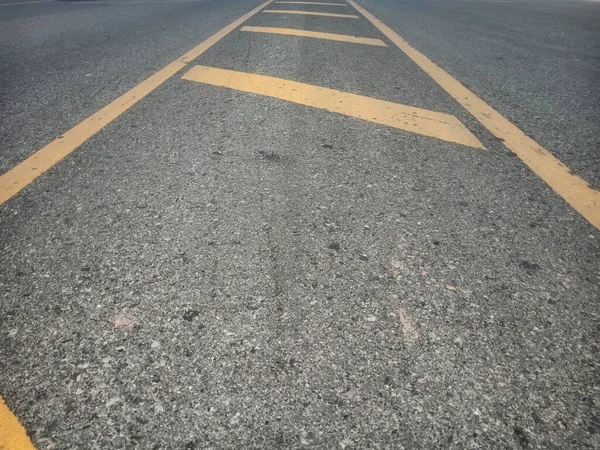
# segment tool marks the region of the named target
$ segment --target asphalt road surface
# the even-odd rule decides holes
[[[97,0],[93,1],[1,0],[0,13],[0,398],[0,449],[82,449],[319,448],[478,449],[600,449],[600,2],[572,0],[330,0],[257,2],[252,0]]]

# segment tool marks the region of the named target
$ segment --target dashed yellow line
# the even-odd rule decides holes
[[[354,15],[331,13],[318,12],[295,10],[264,10],[263,13],[287,14],[306,15],[321,16],[342,18],[359,19],[360,16]]]
[[[503,140],[504,145],[517,155],[528,167],[542,179],[558,194],[595,227],[600,229],[600,192],[591,187],[586,181],[571,172],[569,168],[554,156],[467,88],[423,54],[414,48],[405,40],[382,22],[352,0],[347,1],[395,44],[495,136]]]
[[[285,35],[314,38],[337,41],[368,45],[387,47],[387,46],[383,41],[379,39],[359,37],[337,34],[294,29],[256,26],[243,26],[240,31]]]
[[[274,0],[269,0],[259,6],[222,29],[194,48],[103,108],[86,119],[59,137],[7,172],[0,177],[0,205],[4,203],[18,193],[42,174],[71,153],[92,136],[98,132],[179,71],[191,61],[199,56],[232,31],[272,2]]]
[[[398,104],[386,101],[279,78],[197,65],[183,75],[182,79],[268,96],[341,114],[452,142],[480,149],[484,147],[471,132],[454,116]]]
[[[0,398],[0,450],[35,450],[25,430],[18,420],[13,414],[1,397]]]
[[[277,1],[274,3],[279,4],[295,4],[312,5],[333,6],[345,7],[349,6],[347,4],[335,3],[314,2],[300,1]]]

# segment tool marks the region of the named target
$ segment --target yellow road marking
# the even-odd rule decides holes
[[[285,28],[264,27],[256,26],[243,26],[240,31],[278,34],[296,36],[324,39],[338,41],[360,44],[387,47],[385,43],[379,39],[358,37],[346,35],[311,31]]]
[[[504,144],[513,152],[535,173],[542,179],[557,193],[596,228],[600,229],[600,192],[594,189],[580,177],[571,173],[570,169],[554,156],[490,106],[423,54],[414,48],[405,40],[375,17],[352,0],[347,1],[395,44],[495,136],[503,140]]]
[[[230,24],[159,71],[65,133],[4,174],[0,178],[0,205],[4,203],[19,192],[43,173],[52,167],[76,149],[88,139],[106,126],[192,61],[248,19],[270,4],[274,0],[269,0],[259,6]]]
[[[264,13],[288,14],[306,15],[323,16],[331,17],[346,18],[359,19],[359,16],[354,15],[331,13],[317,12],[297,10],[263,10]]]
[[[1,396],[0,399],[0,449],[5,450],[35,450],[25,430],[18,420],[13,414],[5,403]]]
[[[300,1],[277,1],[274,3],[281,4],[296,4],[313,5],[334,6],[347,7],[348,5],[347,4],[335,3],[314,2]]]
[[[334,112],[361,119],[464,145],[482,149],[483,145],[462,124],[458,119],[451,115],[435,112],[326,88],[278,78],[197,65],[183,75],[182,79],[263,95]]]

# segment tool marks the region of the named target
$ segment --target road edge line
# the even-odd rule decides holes
[[[259,12],[275,0],[268,0],[220,30],[198,45],[140,83],[66,132],[61,136],[48,144],[0,176],[0,206],[17,194],[37,178],[75,150],[90,138],[166,81],[248,19]]]
[[[596,228],[600,230],[600,192],[591,187],[585,180],[575,174],[557,158],[536,142],[448,73],[415,48],[399,35],[353,0],[346,0],[351,5],[378,29],[472,115],[487,129],[495,136],[503,141],[504,145],[519,157],[529,168],[590,223]]]

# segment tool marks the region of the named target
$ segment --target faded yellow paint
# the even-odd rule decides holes
[[[254,26],[243,26],[240,31],[277,34],[306,37],[330,40],[360,44],[387,47],[385,43],[379,39],[358,37],[346,35],[311,31],[295,29]]]
[[[397,128],[459,144],[482,149],[482,144],[464,126],[458,119],[450,115],[407,106],[350,93],[273,77],[202,66],[198,65],[189,70],[182,78],[188,80],[272,97],[291,102],[309,106]]]
[[[419,339],[419,333],[416,328],[413,324],[409,314],[405,309],[401,308],[398,312],[398,319],[401,326],[401,330],[406,342],[409,346]]]
[[[310,15],[318,16],[335,17],[342,18],[359,19],[359,16],[355,15],[332,13],[317,12],[296,10],[262,10],[266,13],[285,14]]]
[[[71,153],[92,136],[102,129],[139,101],[146,96],[221,39],[272,2],[274,0],[269,0],[259,6],[222,29],[188,52],[127,92],[62,135],[4,174],[0,178],[0,206],[15,195],[41,175]]]
[[[558,194],[596,228],[600,229],[600,192],[591,187],[586,181],[571,172],[569,168],[554,156],[467,88],[423,54],[414,48],[405,40],[382,22],[352,0],[347,1],[395,44],[495,136],[503,141],[504,145],[517,155],[527,166],[543,180]]]
[[[348,5],[347,4],[335,3],[316,2],[298,1],[277,1],[274,3],[281,4],[294,4],[313,5],[334,6],[347,7]]]
[[[13,414],[1,397],[0,398],[0,450],[35,450],[25,430],[18,420]]]

